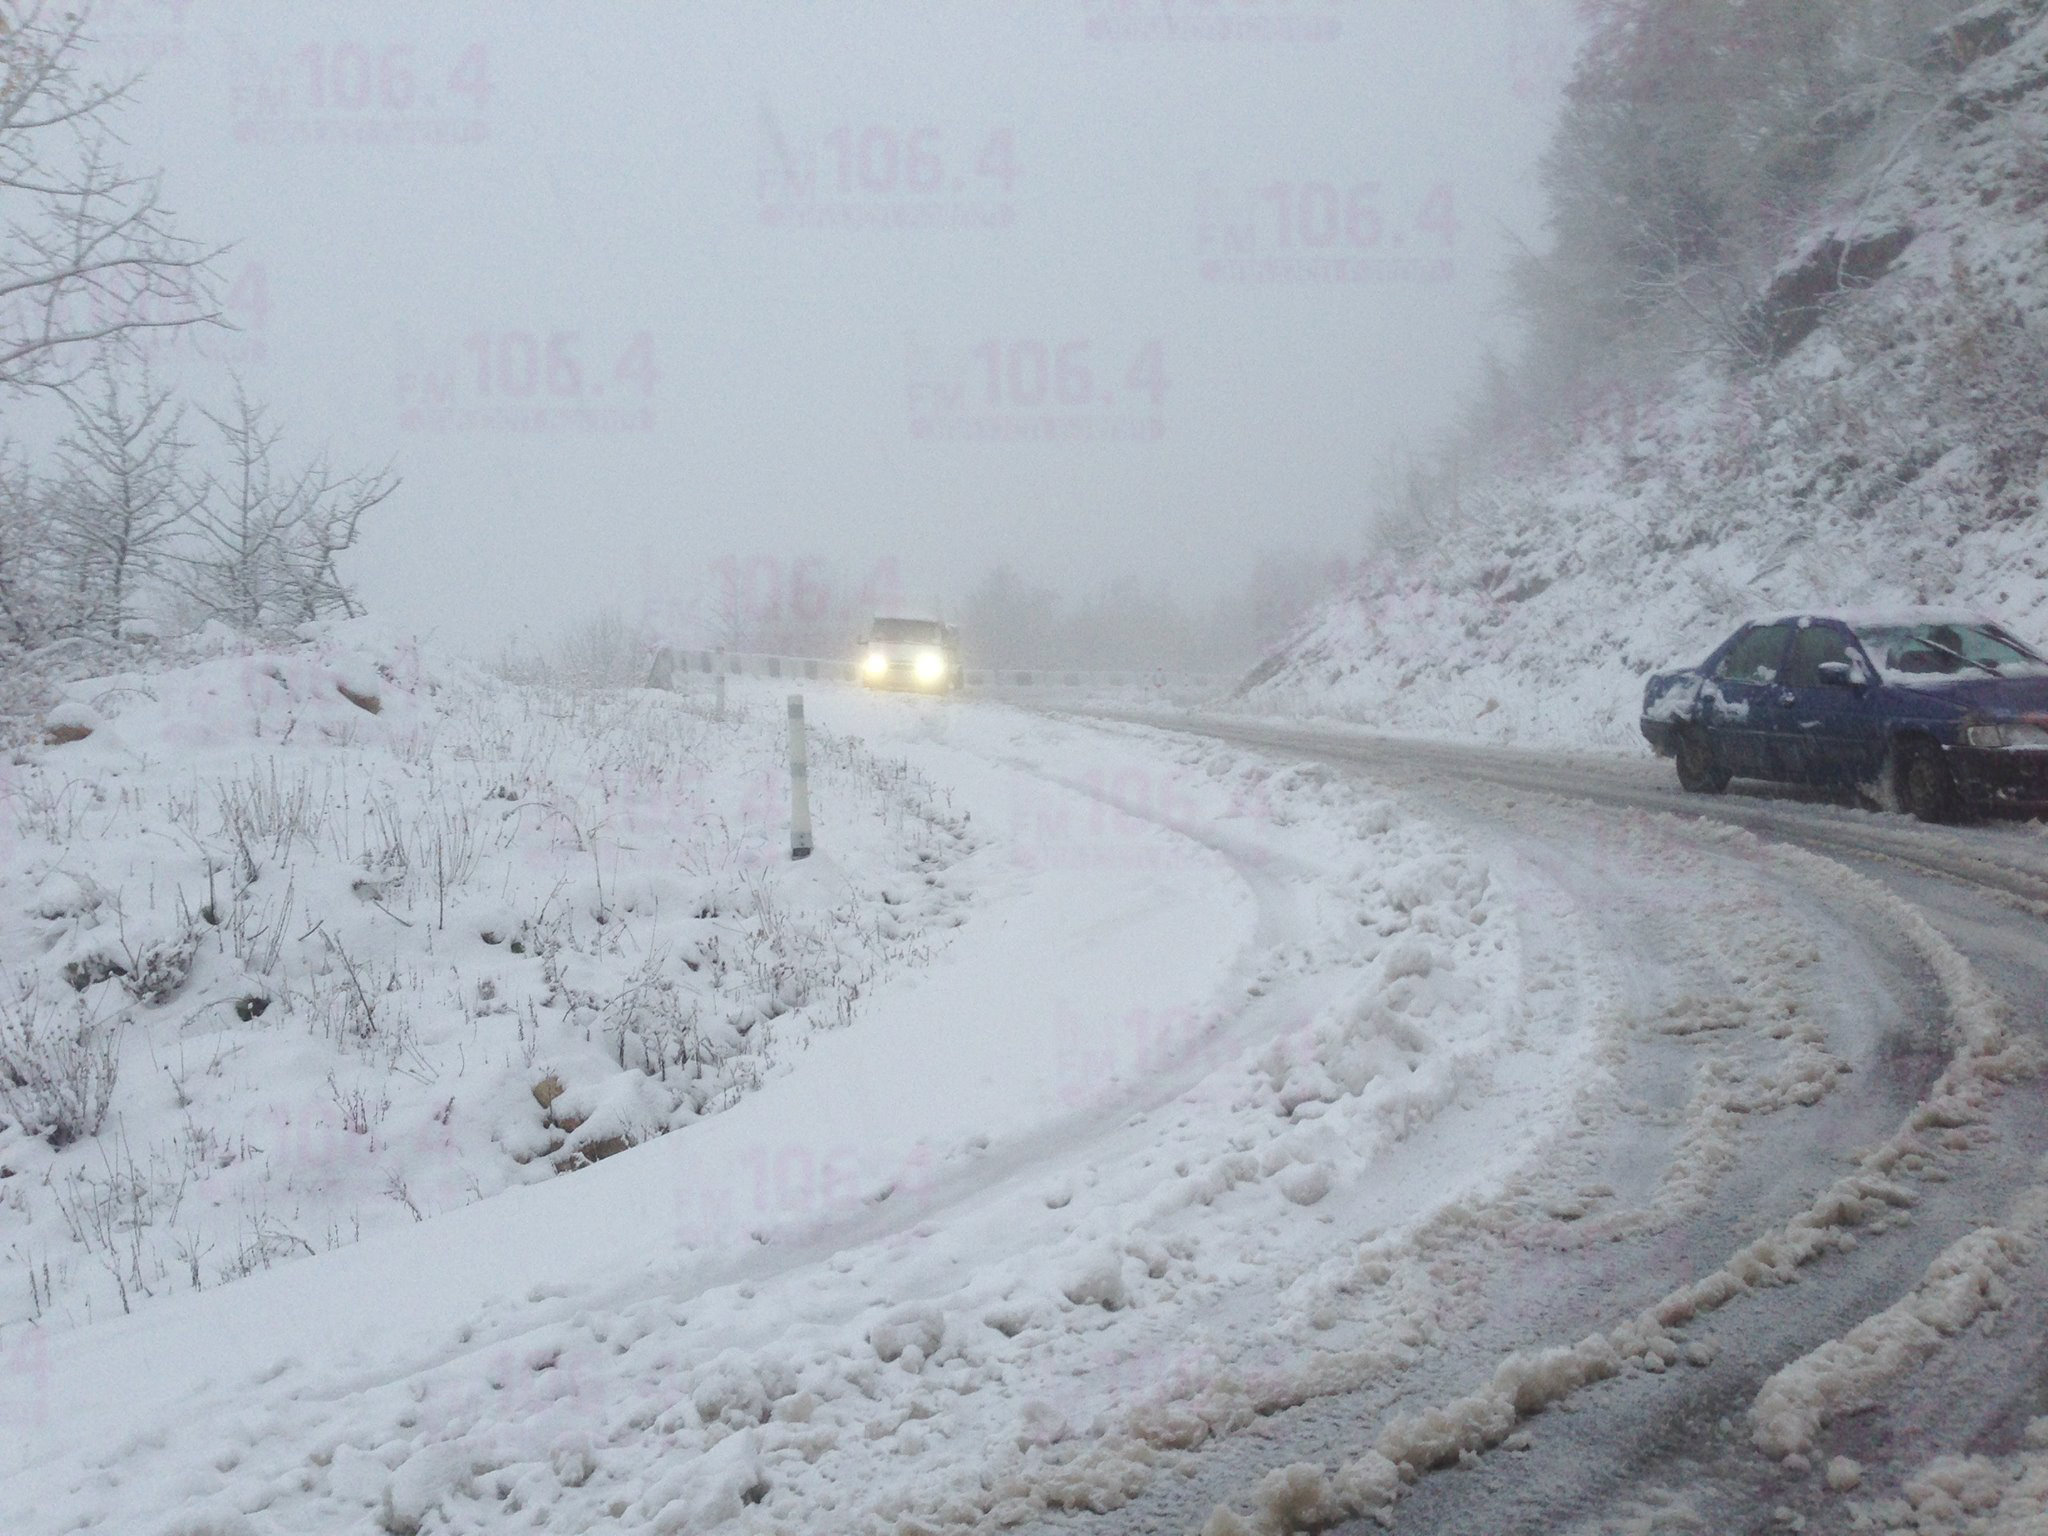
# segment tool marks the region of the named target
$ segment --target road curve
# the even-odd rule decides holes
[[[1303,1405],[1217,1452],[1172,1495],[1058,1529],[1195,1532],[1217,1502],[1244,1510],[1264,1471],[1301,1463],[1333,1469],[1371,1447],[1391,1417],[1419,1412],[1473,1390],[1505,1353],[1567,1343],[1624,1320],[1782,1223],[1926,1104],[1955,1050],[1957,970],[1996,993],[2015,1037],[2048,1037],[2048,837],[2031,824],[1935,828],[1767,786],[1740,784],[1720,798],[1681,793],[1667,765],[1652,758],[1491,748],[1373,736],[1362,731],[1198,715],[1095,711],[1085,718],[1200,734],[1323,771],[1356,771],[1524,861],[1553,866],[1559,888],[1640,982],[1623,1095],[1653,1100],[1699,1066],[1659,1034],[1661,1013],[1701,983],[1670,968],[1668,952],[1710,908],[1767,900],[1822,940],[1821,994],[1840,1086],[1815,1108],[1756,1118],[1697,1206],[1650,1217],[1628,1181],[1656,1164],[1666,1187],[1686,1154],[1622,1115],[1604,1121],[1596,1187],[1613,1187],[1603,1241],[1542,1254],[1540,1296],[1524,1276],[1530,1241],[1487,1234],[1447,1240],[1442,1264],[1466,1268],[1466,1332],[1449,1336],[1433,1369],[1411,1373],[1395,1390]],[[1743,1294],[1693,1331],[1704,1345],[1691,1368],[1627,1370],[1531,1417],[1509,1444],[1411,1482],[1389,1514],[1396,1530],[1432,1532],[1883,1529],[1937,1456],[2022,1456],[2029,1422],[2048,1413],[2048,1260],[2038,1247],[2008,1272],[1982,1316],[1822,1427],[1809,1456],[1768,1457],[1759,1450],[1749,1410],[1772,1375],[1908,1296],[1951,1245],[2009,1220],[2015,1199],[2048,1180],[2048,1118],[2038,1077],[1993,1090],[1979,1119],[1908,1163],[1911,1207],[1773,1286]],[[1378,1531],[1379,1522],[1322,1518],[1269,1528]],[[1831,1486],[1823,1470],[1839,1456],[1859,1467],[1853,1487]],[[1635,911],[1660,879],[1670,886],[1667,912]],[[1946,972],[1927,952],[1945,945],[1966,964]]]
[[[1345,728],[1280,726],[1222,717],[1185,715],[1170,726],[1292,757],[1352,765],[1394,782],[1413,782],[1426,775],[1614,807],[1712,818],[1825,855],[1877,861],[1946,878],[2009,898],[2037,916],[2048,917],[2048,838],[2028,823],[1932,828],[1899,816],[1852,809],[1819,792],[1739,780],[1722,796],[1691,795],[1679,789],[1669,764],[1648,756],[1514,749],[1379,736]],[[1170,723],[1160,716],[1116,716],[1157,725]]]

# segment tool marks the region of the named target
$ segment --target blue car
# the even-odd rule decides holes
[[[2048,661],[1991,620],[1918,610],[1886,614],[1804,614],[1757,620],[1743,625],[1696,668],[1653,675],[1646,684],[1640,729],[1657,754],[1675,759],[1679,781],[1688,792],[1720,793],[1734,776],[1833,786],[1934,822],[1993,812],[2048,813]]]

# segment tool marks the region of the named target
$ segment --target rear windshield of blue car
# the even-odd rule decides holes
[[[1859,627],[1858,635],[1875,665],[1888,676],[1904,681],[1962,678],[2048,676],[2048,662],[2013,638],[1989,627],[1942,623]]]

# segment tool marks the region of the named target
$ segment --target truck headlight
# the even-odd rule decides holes
[[[924,684],[933,684],[943,679],[945,672],[945,664],[943,656],[938,651],[922,651],[917,655],[914,666],[914,671],[917,681]]]
[[[888,659],[886,653],[879,649],[869,650],[863,661],[863,669],[866,675],[872,678],[878,678],[886,674],[888,667]]]
[[[2048,726],[2027,721],[1965,726],[1963,733],[1965,742],[1972,747],[1997,749],[2048,750]]]

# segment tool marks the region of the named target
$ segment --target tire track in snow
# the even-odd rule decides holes
[[[1818,852],[1881,860],[1997,893],[2018,909],[2039,917],[2048,916],[2048,850],[2016,838],[1967,838],[1954,829],[1928,829],[1880,813],[1834,811],[1831,801],[1793,786],[1765,786],[1739,782],[1723,797],[1687,795],[1669,783],[1666,765],[1654,760],[1483,747],[1375,736],[1355,731],[1308,730],[1253,724],[1225,718],[1190,715],[1170,719],[1155,715],[1106,712],[1099,717],[1180,730],[1248,746],[1382,769],[1396,782],[1422,768],[1449,780],[1488,784],[1616,808],[1666,812],[1740,826],[1776,840],[1794,842]]]
[[[1394,1419],[1372,1450],[1329,1473],[1319,1464],[1275,1468],[1252,1494],[1252,1521],[1220,1508],[1205,1529],[1212,1536],[1317,1529],[1369,1515],[1389,1519],[1397,1501],[1428,1468],[1471,1463],[1473,1456],[1526,1437],[1522,1420],[1628,1368],[1647,1363],[1657,1370],[1685,1356],[1673,1333],[1758,1287],[1789,1284],[1802,1268],[1853,1242],[1851,1230],[1875,1220],[1878,1231],[1917,1196],[1907,1187],[1932,1137],[1955,1147],[1962,1127],[1983,1124],[2000,1085],[2039,1067],[2034,1042],[2013,1037],[2005,1004],[1921,914],[1880,885],[1824,856],[1844,851],[1984,887],[2013,907],[2032,913],[2048,883],[2011,851],[1945,847],[1911,831],[1799,821],[1787,832],[1781,811],[1707,803],[1705,837],[1742,838],[1725,823],[1750,824],[1815,849],[1774,847],[1774,857],[1807,864],[1807,875],[1839,900],[1885,911],[1938,978],[1947,1002],[1955,1053],[1933,1090],[1894,1133],[1788,1223],[1735,1251],[1715,1272],[1669,1294],[1618,1326],[1570,1345],[1510,1354],[1478,1391]],[[1802,1465],[1811,1437],[1800,1429],[1929,1358],[1946,1335],[1913,1312],[1914,1305],[1968,1322],[1983,1310],[1989,1285],[2033,1248],[2032,1235],[1991,1227],[1966,1235],[1930,1267],[1927,1280],[1861,1330],[1862,1348],[1824,1345],[1777,1376],[1758,1404],[1758,1443]],[[1515,761],[1512,754],[1380,742],[1361,752],[1357,742],[1300,732],[1250,731],[1233,725],[1201,733],[1346,762],[1368,757],[1382,773],[1407,756],[1414,768],[1610,808],[1661,809],[1674,799],[1606,774],[1576,780]],[[1930,1284],[1965,1299],[1945,1313],[1923,1295]],[[1918,1349],[1898,1347],[1901,1316],[1919,1323]]]

